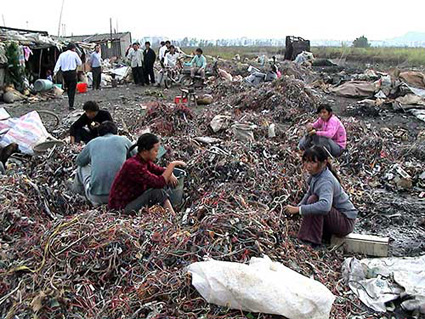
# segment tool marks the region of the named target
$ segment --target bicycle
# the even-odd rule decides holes
[[[60,119],[58,115],[55,113],[51,111],[47,110],[36,110],[39,115],[43,124],[48,132],[50,132],[54,130],[58,127],[60,123]]]

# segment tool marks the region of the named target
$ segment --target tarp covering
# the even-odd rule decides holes
[[[373,96],[377,88],[375,84],[370,82],[360,81],[349,81],[337,87],[330,88],[329,90],[334,93],[340,96],[349,97],[368,97]]]

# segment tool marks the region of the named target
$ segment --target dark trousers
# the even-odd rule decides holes
[[[75,70],[71,71],[67,71],[63,72],[63,76],[67,90],[69,107],[70,109],[74,107],[74,102],[76,89],[77,83],[77,74]]]
[[[133,69],[132,67],[132,72],[135,84],[139,84],[144,85],[145,79],[143,73],[143,68],[141,67],[134,67]]]
[[[102,72],[101,67],[94,67],[92,68],[93,84],[93,89],[99,90],[101,81],[101,76]]]
[[[153,63],[152,65],[146,65],[144,69],[145,80],[146,84],[150,84],[148,83],[154,84],[155,82],[154,67]],[[149,79],[150,77],[150,81]]]
[[[342,153],[345,150],[333,140],[329,138],[322,136],[315,135],[311,136],[309,135],[305,135],[300,141],[298,146],[300,150],[305,150],[315,145],[317,146],[321,146],[327,149],[332,156],[335,157],[339,157]]]
[[[332,207],[331,211],[325,215],[307,215],[302,217],[301,227],[298,234],[298,239],[315,244],[321,244],[323,238],[330,238],[332,234],[340,237],[344,237],[353,231],[355,219],[350,219],[336,209]],[[307,204],[311,204],[318,201],[317,195],[313,195],[309,197]]]
[[[163,205],[166,200],[168,199],[168,195],[164,189],[149,189],[144,192],[144,193],[134,200],[128,204],[127,205],[124,210],[127,214],[133,211],[138,211],[144,207],[150,207],[156,204],[158,204]]]
[[[75,131],[75,136],[74,136],[76,144],[77,143],[83,142],[86,144],[91,140],[97,137],[98,135],[95,133],[83,127],[84,128],[77,128]]]

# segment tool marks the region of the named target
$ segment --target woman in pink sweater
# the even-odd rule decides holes
[[[335,157],[340,156],[346,147],[346,130],[341,122],[333,113],[331,106],[327,104],[321,104],[317,111],[319,118],[316,122],[307,124],[307,128],[308,134],[301,139],[298,146],[300,150],[305,150],[315,145],[325,147],[330,154]]]

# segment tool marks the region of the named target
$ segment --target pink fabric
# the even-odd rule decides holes
[[[346,131],[343,125],[339,119],[333,114],[329,119],[329,120],[325,122],[320,118],[315,122],[313,123],[313,127],[317,130],[315,135],[327,137],[334,141],[344,149],[346,148]]]

